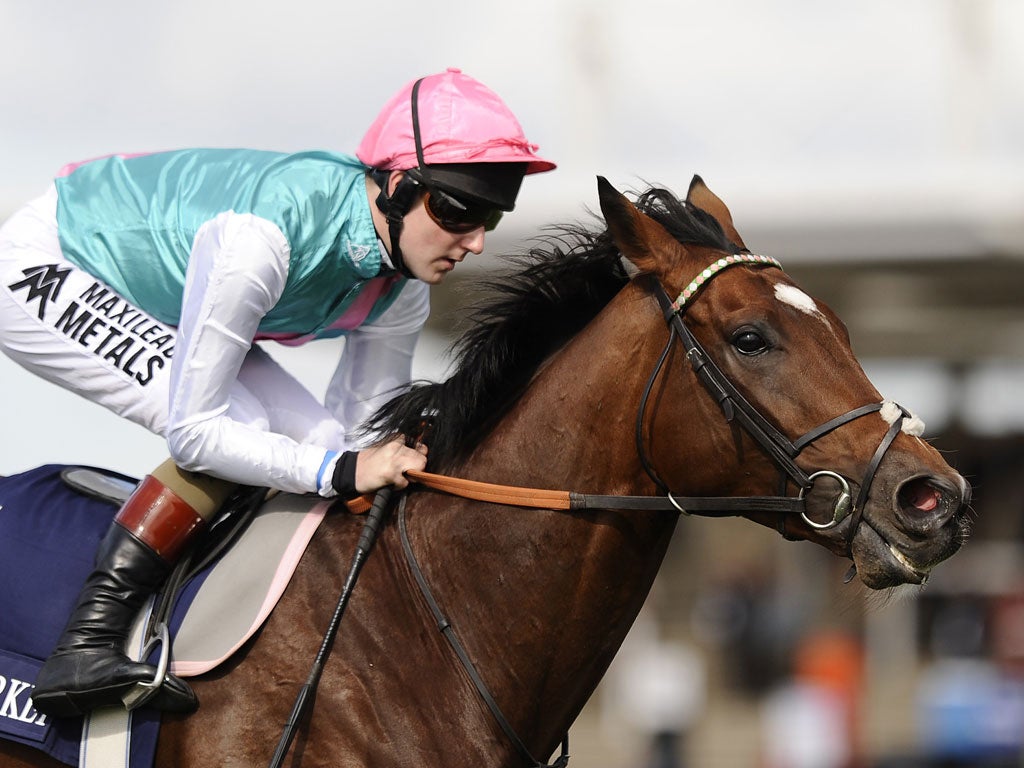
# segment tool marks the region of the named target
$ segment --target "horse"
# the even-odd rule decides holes
[[[516,268],[493,280],[457,343],[452,374],[442,382],[416,382],[377,413],[368,427],[380,434],[417,434],[426,422],[430,472],[506,486],[572,490],[570,508],[484,502],[413,484],[384,524],[360,575],[310,711],[284,764],[291,766],[541,766],[551,756],[595,689],[646,600],[680,515],[715,507],[852,559],[858,578],[873,590],[923,582],[933,567],[956,552],[968,534],[969,485],[913,428],[913,416],[878,393],[855,358],[844,324],[828,307],[805,294],[774,260],[748,251],[724,202],[695,176],[684,200],[659,187],[626,196],[598,177],[602,224],[567,226],[515,258]],[[164,715],[156,768],[266,765],[317,650],[362,524],[359,516],[338,512],[327,515],[265,627],[223,667],[192,681],[202,705],[193,715]],[[11,743],[0,745],[1,768],[54,765],[49,759]]]

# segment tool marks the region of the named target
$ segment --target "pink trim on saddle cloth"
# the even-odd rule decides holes
[[[371,278],[357,297],[341,316],[330,325],[315,334],[306,334],[257,332],[256,340],[270,340],[289,346],[299,346],[320,337],[338,335],[345,331],[350,331],[362,325],[379,299],[399,278],[394,275]]]
[[[258,610],[251,614],[251,621],[240,629],[231,630],[231,636],[224,637],[219,643],[211,643],[210,638],[211,629],[210,625],[188,627],[188,617],[173,642],[173,660],[170,667],[172,672],[182,677],[193,677],[212,670],[232,656],[264,623],[276,605],[288,584],[308,544],[324,517],[330,505],[330,501],[321,501],[303,514],[291,510],[285,514],[301,515],[301,521],[294,527],[294,531],[278,560]],[[219,649],[207,658],[196,658],[192,646],[194,640],[196,648]],[[258,567],[251,557],[239,554],[239,560],[246,560],[237,567],[248,569]],[[244,535],[224,559],[244,545]],[[219,605],[222,613],[233,609],[215,602],[214,609]],[[204,584],[192,605],[199,601],[203,594]],[[227,621],[217,621],[217,625],[224,625]],[[189,631],[195,638],[186,636]],[[233,583],[237,579],[229,578]]]
[[[116,153],[99,156],[80,161],[69,163],[60,168],[55,176],[59,178],[68,176],[80,167],[95,161],[115,157],[127,159],[153,154],[152,152],[140,152],[136,153]]]

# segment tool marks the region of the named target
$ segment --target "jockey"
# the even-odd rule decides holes
[[[171,459],[147,475],[117,514],[60,640],[35,681],[34,708],[51,716],[74,716],[101,706],[138,704],[140,684],[153,684],[157,670],[127,658],[123,647],[135,614],[238,484],[332,497],[407,485],[403,472],[425,468],[426,447],[394,441],[362,446],[357,427],[395,388],[409,383],[414,345],[429,311],[428,286],[440,283],[469,253],[479,254],[502,213],[512,210],[524,176],[556,167],[537,156],[511,111],[493,91],[455,68],[411,82],[386,104],[352,157],[328,152],[285,154],[247,150],[199,149],[106,157],[65,168],[45,194],[14,214],[0,230],[0,348],[20,365],[165,437]],[[322,405],[254,342],[267,339],[292,344],[344,335],[344,349]],[[199,704],[189,685],[169,674],[147,705],[185,713]]]

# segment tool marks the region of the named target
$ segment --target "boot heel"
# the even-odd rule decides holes
[[[50,717],[57,718],[67,718],[85,715],[74,703],[71,696],[66,692],[60,691],[51,693],[45,693],[38,695],[33,694],[31,698],[34,708]]]

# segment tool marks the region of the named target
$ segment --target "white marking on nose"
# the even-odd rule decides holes
[[[917,437],[921,436],[925,430],[925,423],[915,414],[911,413],[909,417],[905,418],[901,426],[901,431],[909,435]],[[903,414],[899,407],[894,401],[887,400],[883,402],[883,406],[879,413],[883,420],[890,425],[894,424],[898,418]]]

